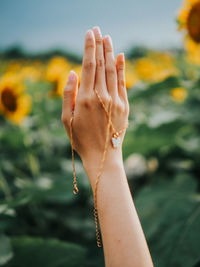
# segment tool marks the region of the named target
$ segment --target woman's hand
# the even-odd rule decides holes
[[[97,163],[102,157],[104,149],[106,137],[106,131],[108,122],[108,118],[94,90],[95,87],[108,111],[108,107],[110,99],[112,99],[112,107],[111,120],[116,130],[119,131],[127,125],[129,112],[129,106],[126,88],[125,85],[125,61],[123,53],[119,54],[115,61],[111,37],[108,35],[103,38],[102,37],[99,27],[94,27],[93,30],[88,30],[85,37],[85,44],[80,85],[78,89],[78,78],[76,73],[71,70],[66,86],[63,91],[63,101],[62,120],[69,138],[70,136],[70,120],[73,108],[74,108],[74,117],[72,125],[73,137],[73,142],[74,148],[81,158],[83,162],[88,161]],[[107,153],[114,156],[121,155],[121,147],[125,134],[125,130],[120,135],[121,139],[121,143],[120,147],[113,149],[110,141]],[[111,140],[112,131],[110,131],[110,140]]]

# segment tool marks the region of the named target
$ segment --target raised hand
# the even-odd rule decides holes
[[[72,111],[74,108],[73,133],[73,138],[74,148],[80,156],[83,161],[87,160],[98,162],[102,156],[104,150],[106,135],[106,127],[108,122],[108,118],[96,94],[94,89],[96,89],[108,111],[109,100],[112,99],[112,112],[111,120],[117,131],[125,127],[127,124],[129,112],[129,106],[125,84],[125,61],[123,53],[119,54],[115,60],[111,36],[107,35],[103,38],[102,37],[99,27],[94,27],[93,30],[88,30],[85,37],[85,45],[82,65],[82,69],[80,86],[78,89],[78,75],[71,70],[66,86],[63,91],[63,101],[62,120],[68,135],[70,138],[70,119],[72,115]],[[114,150],[114,152],[110,141],[107,153],[114,156],[121,155],[121,147],[125,133],[126,132],[120,133],[121,141],[120,147]],[[110,140],[112,133],[110,130]]]

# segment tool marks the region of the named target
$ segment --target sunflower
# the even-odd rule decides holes
[[[134,68],[134,63],[130,60],[126,59],[125,66],[126,64],[125,69],[125,74],[126,88],[129,89],[134,86],[135,86],[135,85],[138,81]]]
[[[0,110],[4,116],[16,124],[20,124],[23,120],[26,115],[30,112],[31,102],[30,96],[25,94],[24,91],[24,87],[18,77],[9,73],[4,75],[0,81]]]
[[[69,62],[65,59],[61,57],[53,57],[48,64],[46,72],[46,80],[50,82],[52,85],[52,89],[50,93],[51,96],[62,96],[63,89],[66,83],[68,74],[69,74],[71,66]]]
[[[146,81],[146,82],[151,80],[156,72],[156,67],[153,61],[154,60],[152,60],[148,58],[140,58],[135,61],[135,66],[136,72],[140,80]]]
[[[188,53],[188,59],[192,62],[199,64],[200,64],[200,0],[185,0],[185,1],[182,8],[179,13],[177,20],[179,25],[179,30],[185,30],[186,33],[185,38],[185,42],[184,40],[185,47]]]
[[[37,82],[37,81],[41,80],[42,74],[43,69],[39,66],[36,67],[30,64],[28,65],[24,65],[18,73],[21,77],[24,80],[28,80],[33,82]]]
[[[175,87],[177,88],[173,88],[171,91],[171,96],[174,101],[179,102],[183,102],[187,96],[187,92],[185,88],[181,87]]]
[[[14,73],[19,72],[22,67],[24,63],[24,60],[11,60],[10,62],[9,60],[5,71],[7,72],[11,72]]]
[[[43,71],[44,68],[41,62],[39,61],[31,61],[23,59],[24,60],[20,60],[10,61],[5,70],[6,73],[11,73],[14,75],[18,75],[21,80],[28,80],[34,82],[36,82],[42,79]]]
[[[187,35],[184,42],[185,46],[185,47],[187,51],[187,57],[188,61],[190,61],[192,63],[196,64],[200,64],[200,44],[196,43],[190,38],[189,39]]]
[[[147,53],[146,57],[143,57],[136,60],[134,64],[135,64],[135,69],[137,76],[141,81],[150,82],[159,82],[165,79],[170,76],[179,74],[178,73],[178,71],[175,66],[175,60],[174,56],[170,53],[165,52],[165,53],[151,51]]]

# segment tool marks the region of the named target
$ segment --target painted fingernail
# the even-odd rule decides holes
[[[73,70],[71,70],[69,74],[69,79],[70,81],[74,81],[75,79],[75,74]]]
[[[96,27],[93,27],[94,32],[99,35],[100,35],[101,38],[102,36],[99,26],[98,28],[98,26],[94,26]]]
[[[93,37],[92,32],[91,30],[88,30],[86,34],[87,39],[88,38],[92,38]]]

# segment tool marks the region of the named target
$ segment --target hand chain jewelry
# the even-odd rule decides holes
[[[100,234],[99,235],[98,224],[98,220],[97,201],[97,187],[102,171],[108,146],[108,142],[110,125],[111,125],[113,133],[112,136],[111,141],[113,148],[115,148],[119,147],[120,143],[120,133],[124,131],[128,126],[128,122],[127,124],[124,128],[117,132],[115,129],[111,120],[111,116],[112,98],[109,104],[109,110],[108,112],[96,89],[94,89],[98,98],[102,105],[109,119],[107,128],[106,139],[103,155],[101,164],[98,176],[95,184],[94,201],[94,214],[96,229],[97,247],[101,247]],[[74,116],[74,110],[73,108],[72,115],[72,116],[70,120],[70,135],[72,151],[73,169],[74,182],[73,180],[74,187],[73,192],[75,194],[79,193],[78,192],[77,181],[76,177],[75,168],[74,155],[73,148],[72,129],[72,123]]]

